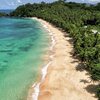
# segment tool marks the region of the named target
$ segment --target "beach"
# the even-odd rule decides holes
[[[88,72],[82,69],[82,65],[80,64],[81,62],[77,59],[73,57],[73,54],[74,50],[72,40],[66,32],[66,36],[65,37],[65,33],[44,20],[35,18],[37,20],[42,23],[49,32],[51,36],[52,41],[52,45],[50,49],[51,51],[49,55],[47,60],[49,60],[48,64],[42,69],[42,76],[39,82],[33,86],[34,93],[33,91],[32,98],[30,99],[35,100],[72,100],[97,100],[96,96],[95,98],[95,93],[94,88],[95,90],[95,84],[97,84],[98,83],[93,83],[90,78],[90,76]]]

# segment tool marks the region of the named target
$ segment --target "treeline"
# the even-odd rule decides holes
[[[84,68],[88,70],[92,79],[95,81],[100,81],[100,33],[93,30],[93,29],[97,28],[98,30],[100,27],[100,3],[99,3],[96,5],[92,5],[76,3],[71,2],[67,3],[66,4],[65,0],[61,0],[54,2],[49,4],[49,3],[42,2],[39,4],[33,3],[35,4],[28,4],[20,6],[14,11],[10,14],[11,16],[20,17],[36,17],[41,18],[55,25],[56,26],[61,28],[69,34],[73,39],[74,46],[75,50],[75,55],[77,55],[83,63],[84,64]],[[99,100],[100,100],[100,86],[99,86],[97,91],[97,95],[99,98]]]
[[[0,11],[0,17],[5,16],[7,15],[5,13],[1,13]]]

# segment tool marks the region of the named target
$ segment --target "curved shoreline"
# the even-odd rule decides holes
[[[53,26],[49,23],[41,19],[35,18],[36,19],[41,22],[43,26],[47,29],[48,29],[49,33],[51,33],[51,37],[52,41],[53,44],[55,40],[56,42],[56,44],[52,45],[50,49],[53,53],[51,56],[52,62],[50,59],[50,61],[42,70],[42,80],[38,84],[34,86],[34,91],[32,100],[67,100],[85,100],[83,99],[90,100],[96,100],[98,99],[94,97],[95,95],[95,93],[89,93],[89,89],[88,91],[89,86],[94,85],[94,84],[89,77],[88,72],[84,71],[77,71],[76,69],[79,63],[79,61],[78,60],[73,58],[71,54],[73,51],[73,44],[70,43],[71,39],[72,38],[66,37],[65,37],[63,32],[62,32],[58,29]],[[53,56],[55,57],[52,57]],[[44,73],[46,74],[43,74]]]
[[[32,95],[32,100],[38,100],[38,98],[40,90],[40,88],[39,90],[40,86],[45,79],[45,76],[46,78],[48,68],[52,62],[53,57],[54,55],[53,54],[49,56],[49,62],[42,68],[41,72],[42,76],[41,74],[42,78],[39,83],[35,84],[32,86],[34,89],[34,93]],[[35,17],[31,19],[35,19],[39,21],[48,32],[48,34],[49,34],[51,38],[51,43],[52,41],[49,51],[50,49],[50,53],[52,51],[54,46],[55,46],[55,40],[53,34],[46,25],[42,24],[44,23],[40,21],[42,20],[37,18],[36,19]]]

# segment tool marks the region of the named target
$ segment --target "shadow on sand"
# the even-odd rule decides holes
[[[92,94],[95,94],[95,96],[93,97],[97,98],[96,93],[98,92],[96,91],[99,87],[99,85],[91,84],[86,87],[85,88],[87,91],[88,92]]]
[[[88,93],[93,94],[95,98],[97,98],[96,94],[97,92],[97,88],[100,86],[97,84],[93,84],[96,82],[93,82],[91,78],[89,73],[87,71],[86,75],[90,78],[91,81],[83,79],[80,80],[80,82],[83,82],[85,84],[90,84],[84,88]],[[76,66],[76,70],[81,72],[85,70],[86,70],[86,65],[85,67],[84,63],[81,62],[74,52],[74,51],[73,49],[70,53],[73,60],[74,61],[70,63],[74,63],[74,64],[78,62],[78,65]],[[70,41],[68,42],[73,45],[73,39],[70,39],[66,41]],[[69,35],[68,34],[64,34],[65,37],[69,37]]]

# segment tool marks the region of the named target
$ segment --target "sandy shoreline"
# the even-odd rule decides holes
[[[70,42],[71,40],[72,39],[67,36],[65,37],[63,32],[62,32],[58,29],[53,26],[47,22],[41,19],[36,19],[39,21],[44,25],[45,25],[48,30],[49,28],[50,33],[54,33],[50,36],[53,36],[55,40],[56,44],[52,47],[52,54],[51,61],[46,68],[47,72],[44,73],[46,73],[46,77],[42,75],[44,77],[45,77],[42,82],[37,84],[37,89],[35,85],[34,88],[34,92],[36,92],[35,98],[30,98],[32,99],[31,100],[66,100],[97,100],[97,98],[95,98],[95,95],[93,91],[92,92],[94,83],[92,83],[87,72],[83,70],[84,71],[76,70],[76,69],[79,63],[79,61],[78,60],[73,58],[72,55],[73,50],[73,46]],[[34,97],[34,93],[33,92],[33,97]]]

